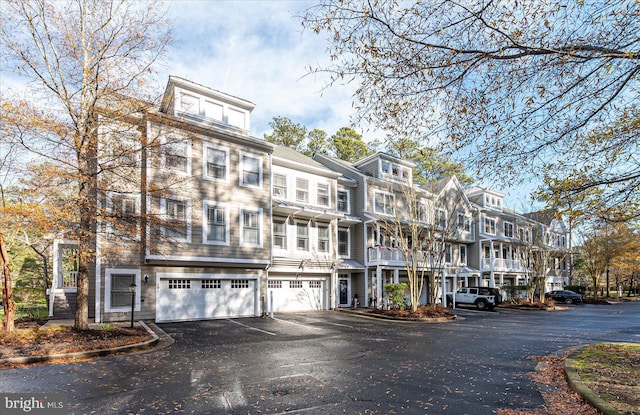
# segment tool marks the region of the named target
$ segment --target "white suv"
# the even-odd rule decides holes
[[[496,305],[496,301],[495,296],[491,294],[489,289],[485,287],[461,287],[455,294],[455,304],[470,304],[475,305],[477,310],[483,310],[487,309],[492,310]],[[447,306],[453,306],[454,300],[453,293],[447,293]]]

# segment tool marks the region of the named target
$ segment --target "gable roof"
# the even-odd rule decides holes
[[[303,171],[308,171],[325,175],[331,177],[340,177],[341,174],[330,169],[316,160],[290,148],[280,145],[272,144],[274,145],[273,160],[273,164],[284,167],[288,167]]]

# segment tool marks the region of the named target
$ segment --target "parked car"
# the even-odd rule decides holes
[[[493,310],[496,304],[496,301],[494,295],[492,295],[487,287],[461,287],[455,294],[455,304],[464,304],[475,305],[478,310]],[[453,293],[447,293],[446,297],[448,306],[452,306],[454,301]]]
[[[563,302],[567,304],[578,303],[585,303],[585,298],[584,296],[573,291],[567,290],[556,290],[545,293],[545,298],[550,298],[557,302]]]

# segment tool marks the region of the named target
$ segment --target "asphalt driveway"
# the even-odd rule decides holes
[[[574,306],[565,311],[551,312],[502,310],[495,312],[457,311],[463,319],[452,322],[436,324],[369,319],[338,312],[276,315],[276,319],[255,318],[164,324],[158,325],[176,341],[170,346],[138,354],[108,357],[80,363],[43,365],[1,371],[0,392],[67,392],[69,399],[69,414],[138,414],[192,413],[199,414],[493,414],[496,408],[534,408],[544,404],[539,391],[529,376],[536,363],[527,356],[547,355],[567,347],[599,341],[623,341],[640,342],[640,302],[626,304]]]

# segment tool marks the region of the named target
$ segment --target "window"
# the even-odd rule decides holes
[[[191,287],[191,280],[187,279],[172,279],[168,280],[168,288],[171,289],[190,289]]]
[[[308,180],[299,178],[297,178],[296,181],[296,201],[306,203],[308,203],[309,196],[308,193]]]
[[[249,280],[231,280],[231,287],[232,289],[236,289],[249,288]]]
[[[465,245],[459,245],[459,264],[462,265],[467,265],[467,246]]]
[[[225,245],[229,244],[230,237],[229,218],[229,210],[227,206],[220,204],[205,201],[203,205],[204,218],[203,231],[203,243]]]
[[[490,259],[491,257],[491,250],[489,246],[485,246],[484,249],[484,258],[486,259]]]
[[[349,257],[349,233],[348,229],[338,229],[338,255],[342,257]]]
[[[286,221],[282,219],[278,219],[274,218],[273,221],[273,231],[274,247],[280,249],[287,249],[286,226]]]
[[[199,101],[199,97],[183,93],[180,100],[181,110],[190,114],[198,115],[200,114]]]
[[[140,270],[134,269],[105,269],[105,310],[110,312],[123,311],[131,311],[132,294],[128,287],[133,283],[140,288]],[[140,290],[138,289],[135,294],[135,298],[133,298],[135,310],[139,310],[139,295]]]
[[[321,281],[309,281],[309,288],[314,288],[316,289],[321,288]]]
[[[514,235],[514,228],[513,224],[509,222],[505,222],[504,225],[504,236],[507,237],[513,237]]]
[[[470,232],[471,230],[471,226],[469,217],[463,212],[458,212],[458,221],[457,226],[458,230],[465,232]]]
[[[167,169],[183,173],[189,173],[190,169],[189,161],[190,145],[186,140],[178,138],[174,136],[171,136],[163,146],[164,160],[164,167]]]
[[[286,198],[287,196],[286,180],[286,176],[281,174],[274,174],[273,179],[273,196],[275,197]]]
[[[328,184],[324,184],[320,183],[318,184],[317,185],[317,204],[320,205],[325,206],[329,206],[330,201],[329,194],[329,188]]]
[[[349,212],[349,195],[348,191],[344,190],[338,190],[337,195],[337,210],[341,212]]]
[[[136,214],[137,210],[137,202],[136,198],[116,193],[112,193],[108,195],[108,205],[113,217],[112,221],[107,222],[107,233],[108,237],[116,237],[130,239],[135,239],[138,235],[138,218]]]
[[[417,213],[418,217],[418,221],[425,222],[427,222],[428,217],[427,214],[428,211],[426,202],[420,201],[417,206],[418,211]]]
[[[318,251],[326,253],[329,252],[329,227],[327,226],[319,226],[317,227],[318,237]]]
[[[240,185],[243,186],[260,187],[262,180],[262,161],[261,157],[245,153],[241,153],[240,158]]]
[[[447,214],[445,210],[443,209],[437,209],[436,212],[436,221],[435,225],[441,229],[446,229],[447,225]]]
[[[298,250],[307,251],[309,246],[309,232],[307,223],[296,223],[296,246]]]
[[[259,247],[262,245],[261,230],[261,216],[262,214],[261,209],[253,210],[255,209],[241,209],[240,219],[241,223],[241,245]]]
[[[163,204],[166,220],[163,228],[165,236],[172,238],[179,241],[190,242],[189,203],[187,200],[174,198],[168,198],[166,199],[162,199],[161,204]]]
[[[393,207],[394,199],[394,195],[380,192],[376,192],[374,196],[374,212],[379,213],[390,215],[394,215],[394,205]]]
[[[282,281],[276,280],[269,280],[268,283],[268,288],[277,289],[283,288],[282,287]]]
[[[214,280],[208,280],[204,279],[206,280],[201,280],[201,288],[204,289],[220,289],[221,287],[221,280],[218,279]]]
[[[207,118],[213,119],[217,121],[223,121],[223,106],[219,104],[209,101],[205,100],[204,105],[204,111]]]
[[[302,281],[294,280],[290,280],[292,281],[289,281],[290,288],[299,288],[299,289],[303,288]]]
[[[244,112],[229,108],[227,112],[227,124],[244,129],[246,128],[245,116]]]
[[[452,263],[452,245],[447,243],[444,248],[444,257],[445,263],[450,264]]]
[[[486,234],[490,234],[495,235],[496,231],[495,226],[495,220],[496,219],[492,218],[485,217],[484,223],[485,231]]]
[[[205,150],[205,162],[204,177],[208,179],[220,180],[223,181],[227,180],[228,164],[228,150],[209,145],[205,145],[204,152]]]

